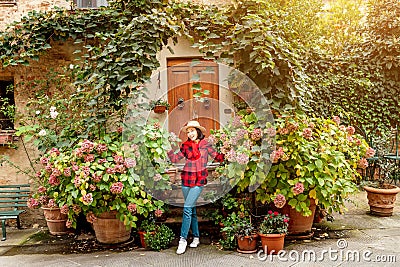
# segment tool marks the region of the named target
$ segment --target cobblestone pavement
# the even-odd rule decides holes
[[[324,222],[316,227],[322,227],[326,226],[332,229],[330,238],[324,239],[315,238],[311,240],[292,241],[286,242],[284,254],[271,257],[261,252],[252,254],[242,254],[232,251],[219,251],[216,246],[201,244],[197,249],[189,248],[184,255],[175,255],[175,247],[159,252],[155,252],[142,249],[135,249],[131,251],[121,252],[111,251],[95,252],[84,254],[47,254],[45,250],[40,251],[36,254],[24,254],[23,249],[19,250],[19,254],[11,256],[3,256],[17,245],[23,245],[28,238],[38,231],[34,229],[16,230],[11,229],[8,233],[8,239],[0,244],[0,266],[4,267],[39,266],[136,266],[144,267],[149,266],[197,266],[244,266],[248,267],[255,266],[385,266],[399,266],[400,258],[400,205],[398,200],[393,216],[382,218],[368,215],[368,206],[365,192],[359,192],[347,205],[348,210],[345,215],[336,214],[334,222]]]

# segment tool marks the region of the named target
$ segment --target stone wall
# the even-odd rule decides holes
[[[0,30],[4,30],[6,26],[14,21],[20,20],[23,16],[29,14],[27,13],[34,10],[38,11],[40,10],[43,11],[52,10],[55,6],[69,8],[70,4],[68,0],[16,0],[14,4],[13,1],[5,2],[0,0]]]

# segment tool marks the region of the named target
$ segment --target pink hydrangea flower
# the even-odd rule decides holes
[[[116,172],[114,168],[107,168],[106,171],[107,174],[115,174],[115,172]]]
[[[83,149],[79,148],[78,148],[76,149],[75,150],[75,155],[79,158],[83,157]]]
[[[68,214],[69,210],[69,209],[68,205],[65,204],[61,207],[60,212],[63,214]]]
[[[50,199],[48,202],[47,206],[50,208],[54,208],[58,207],[54,199]]]
[[[34,209],[39,207],[39,203],[37,199],[33,198],[29,198],[27,201],[27,206],[32,209]]]
[[[338,116],[333,116],[332,120],[338,125],[340,125],[340,117]]]
[[[38,192],[41,194],[45,193],[47,191],[46,187],[42,186],[39,186],[38,188]]]
[[[101,175],[93,174],[92,176],[92,180],[97,183],[101,181],[102,179],[102,175],[100,174]]]
[[[292,189],[292,190],[294,194],[295,195],[296,195],[300,194],[304,192],[304,185],[300,182],[296,183],[295,185]]]
[[[137,207],[135,203],[132,203],[128,204],[128,205],[127,209],[132,213],[136,213],[136,211]]]
[[[257,141],[261,139],[262,137],[262,130],[258,128],[256,128],[256,130],[255,128],[251,134],[251,139],[255,141]]]
[[[97,218],[93,212],[88,212],[86,216],[86,219],[88,222],[94,224],[92,223],[96,222]]]
[[[98,162],[98,164],[102,164],[107,162],[107,159],[99,159]]]
[[[93,162],[95,158],[94,154],[87,154],[89,155],[85,155],[84,160],[86,162]]]
[[[108,148],[106,144],[98,144],[96,148],[96,151],[100,153],[104,152],[108,150]]]
[[[275,206],[278,208],[283,208],[283,207],[286,203],[286,201],[285,196],[281,194],[277,194],[273,202],[274,202]]]
[[[154,213],[156,217],[161,217],[162,216],[164,212],[160,209],[156,209]]]
[[[266,132],[269,137],[274,137],[276,135],[276,131],[275,128],[271,127],[269,128],[268,129],[267,127]]]
[[[136,164],[137,164],[135,159],[130,158],[126,158],[124,164],[126,168],[132,168],[136,166]]]
[[[53,168],[52,171],[52,175],[56,176],[57,177],[61,175],[61,171],[57,168]]]
[[[352,126],[348,126],[346,129],[346,131],[349,133],[347,134],[353,135],[355,132],[355,128]]]
[[[67,228],[71,228],[72,226],[72,221],[68,219],[66,222],[66,226]]]
[[[313,132],[311,128],[305,128],[303,131],[303,137],[307,139],[311,139],[313,134]]]
[[[247,154],[243,153],[238,153],[236,156],[236,160],[239,164],[244,165],[248,163],[249,161],[249,156]]]
[[[44,165],[47,165],[48,161],[49,163],[49,158],[45,157],[41,157],[40,159],[40,163]]]
[[[92,151],[94,147],[94,143],[86,139],[86,140],[83,141],[81,145],[81,147],[83,151],[84,152],[88,153],[92,152]]]
[[[279,149],[273,151],[270,156],[271,160],[273,163],[277,163],[279,160],[284,154],[283,148],[281,147],[277,148]]]
[[[118,164],[122,164],[124,163],[124,159],[123,156],[118,155],[114,155],[113,158],[115,163]]]
[[[110,192],[114,194],[118,194],[122,193],[124,186],[122,183],[123,182],[115,182],[117,183],[113,183],[110,188]]]
[[[60,180],[55,176],[54,175],[50,175],[49,179],[48,180],[49,184],[52,186],[56,186],[60,184]]]
[[[71,169],[72,168],[69,167],[65,168],[63,172],[64,176],[69,177],[71,176]]]
[[[93,202],[93,198],[92,193],[89,193],[85,195],[82,198],[82,200],[83,204],[88,205],[89,205]]]
[[[60,151],[56,148],[53,147],[49,152],[49,154],[53,157],[59,156],[60,155]]]

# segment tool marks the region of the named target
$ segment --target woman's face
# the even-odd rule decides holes
[[[189,127],[186,132],[187,132],[187,135],[190,140],[194,141],[198,138],[198,134],[197,133],[196,128],[192,127]]]

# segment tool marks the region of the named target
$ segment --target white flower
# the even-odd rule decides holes
[[[50,112],[50,115],[52,119],[55,119],[58,115],[59,113],[56,111],[52,112]]]
[[[47,131],[43,129],[37,134],[40,136],[44,136],[48,133],[45,132]]]
[[[55,112],[56,111],[56,107],[52,106],[50,108],[50,112]]]
[[[38,109],[35,113],[37,114],[35,115],[38,115],[42,112],[39,110]]]
[[[72,64],[70,64],[69,67],[70,69],[74,69],[74,65]]]

